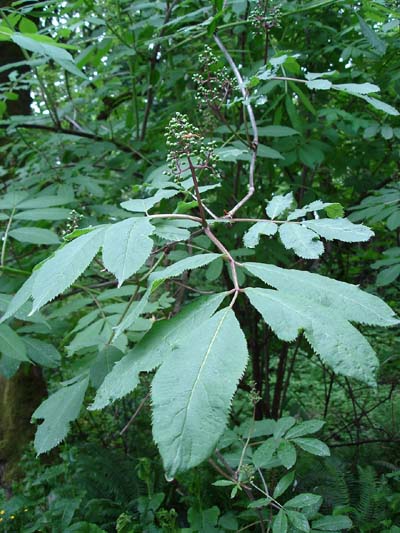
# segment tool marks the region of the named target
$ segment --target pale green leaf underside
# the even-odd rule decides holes
[[[324,251],[324,247],[322,243],[314,232],[299,224],[291,223],[285,223],[279,227],[279,235],[284,246],[288,249],[292,249],[296,255],[305,259],[317,259]]]
[[[32,312],[37,310],[56,297],[69,287],[87,268],[103,243],[105,227],[100,227],[73,240],[55,252],[54,256],[44,263],[36,273],[32,288],[33,306]]]
[[[243,241],[245,246],[249,248],[254,248],[259,244],[260,236],[263,235],[270,236],[274,235],[277,231],[278,227],[275,223],[268,221],[260,221],[255,224],[244,234]]]
[[[322,202],[321,200],[317,200],[307,205],[302,208],[296,209],[288,215],[287,220],[292,221],[305,216],[307,213],[319,211],[335,204],[331,203]]]
[[[248,355],[246,341],[235,316],[231,308],[225,308],[199,326],[193,329],[182,344],[167,358],[157,372],[152,385],[153,417],[153,437],[159,447],[167,475],[172,478],[176,473],[190,469],[205,460],[213,451],[226,425],[231,400],[240,379],[246,367]]]
[[[50,450],[59,444],[66,436],[68,432],[70,423],[78,417],[83,401],[88,384],[88,377],[72,385],[62,388],[52,395],[41,404],[32,415],[32,419],[44,419],[43,423],[38,427],[35,437],[35,449],[38,454],[44,453]]]
[[[123,209],[134,212],[140,212],[144,213],[160,202],[161,200],[170,198],[179,194],[178,190],[163,189],[165,190],[159,190],[154,196],[143,199],[134,199],[123,202],[120,204]]]
[[[246,293],[250,300],[279,338],[289,342],[296,339],[300,331],[304,331],[305,336],[315,352],[320,355],[323,362],[328,365],[337,373],[372,384],[375,384],[375,373],[378,361],[373,350],[361,333],[356,329],[337,311],[288,292],[256,288],[247,288]]]
[[[118,281],[118,286],[140,269],[150,254],[153,246],[153,241],[149,236],[153,233],[154,227],[147,218],[130,218],[112,225],[105,231],[102,256],[104,265],[107,270],[114,274]]]
[[[134,324],[134,322],[138,319],[140,315],[144,313],[146,305],[148,304],[151,289],[148,289],[143,295],[141,299],[134,305],[124,317],[119,324],[115,327],[114,332],[113,343],[118,338],[120,334]]]
[[[184,271],[196,269],[206,265],[217,259],[221,257],[221,255],[216,253],[207,253],[205,254],[200,254],[188,257],[169,266],[161,270],[155,272],[151,274],[149,278],[149,282],[152,283],[158,280],[167,279],[173,277],[180,276]]]
[[[9,233],[10,236],[20,242],[25,243],[49,245],[55,244],[59,244],[60,240],[55,232],[48,229],[41,228],[35,227],[22,227],[11,230]]]
[[[215,295],[198,298],[190,304],[184,307],[178,315],[171,319],[157,322],[138,344],[117,363],[106,377],[98,391],[94,401],[90,408],[92,410],[101,409],[134,390],[138,384],[140,372],[148,372],[159,366],[166,356],[175,349],[192,330],[197,325],[210,317],[217,309],[225,297],[225,292]]]
[[[374,236],[374,232],[367,227],[361,224],[354,224],[345,218],[328,219],[321,219],[305,221],[301,224],[312,230],[322,237],[328,240],[339,240],[345,242],[363,242],[367,241]]]
[[[284,269],[273,265],[249,262],[244,265],[249,272],[274,288],[287,291],[302,297],[307,298],[319,304],[336,309],[342,317],[353,322],[371,325],[386,326],[397,325],[399,321],[391,308],[378,297],[361,290],[358,286],[332,279],[318,274],[292,269]]]
[[[285,195],[277,195],[273,197],[267,205],[266,210],[267,215],[272,219],[276,218],[290,208],[294,200],[292,192],[290,192]]]

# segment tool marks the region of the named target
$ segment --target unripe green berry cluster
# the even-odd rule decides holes
[[[75,209],[71,210],[65,227],[62,231],[62,236],[68,235],[69,234],[78,229],[80,221],[83,217],[83,215],[78,213]]]
[[[204,138],[201,134],[199,128],[191,124],[187,116],[178,112],[171,120],[166,131],[166,144],[168,149],[167,162],[169,169],[166,173],[174,178],[176,182],[180,182],[182,173],[188,168],[188,164],[189,158],[195,169],[207,170],[215,176],[219,177],[217,166],[218,159],[215,153],[216,143],[212,141],[205,142]]]
[[[211,106],[218,107],[224,102],[232,90],[233,80],[230,73],[226,67],[221,66],[219,59],[213,52],[209,46],[205,46],[204,50],[199,56],[199,72],[193,75],[192,79],[196,85],[196,92],[195,99],[203,107]]]
[[[268,0],[259,0],[250,12],[249,17],[254,33],[259,34],[264,34],[268,30],[272,29],[276,27],[280,27],[281,17],[281,12],[280,5],[270,6]]]

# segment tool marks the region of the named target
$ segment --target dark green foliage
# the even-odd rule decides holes
[[[0,512],[0,531],[24,533],[115,532],[119,533],[256,531],[278,533],[337,531],[400,533],[399,447],[400,433],[398,304],[400,271],[399,119],[399,7],[396,2],[233,0],[201,1],[52,0],[41,2],[0,2],[0,214],[0,376],[0,476],[4,490]],[[28,445],[36,426],[35,454]]]

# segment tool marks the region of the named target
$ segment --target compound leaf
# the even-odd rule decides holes
[[[150,237],[155,228],[147,218],[141,218],[130,218],[112,225],[105,231],[102,256],[104,265],[107,270],[114,274],[118,281],[118,286],[121,286],[124,281],[138,271],[150,255],[153,245],[153,241]]]
[[[152,384],[153,418],[153,437],[159,447],[167,475],[172,478],[175,474],[189,469],[199,464],[212,453],[226,425],[231,400],[240,379],[246,367],[248,355],[245,337],[231,308],[225,308],[191,331],[184,341],[164,362],[157,372]]]
[[[32,416],[33,419],[44,419],[43,423],[38,427],[35,437],[34,447],[38,454],[46,453],[60,443],[66,436],[69,430],[70,422],[74,421],[78,416],[82,405],[85,393],[90,379],[86,378],[71,385],[62,388],[45,400],[35,411]]]
[[[307,259],[316,259],[324,252],[324,248],[323,244],[315,233],[302,225],[293,223],[286,223],[279,227],[279,234],[282,242],[287,249],[291,249],[300,257]]]
[[[69,287],[84,271],[89,265],[101,246],[103,242],[105,227],[100,227],[75,239],[56,251],[54,255],[44,263],[36,273],[32,289],[33,304],[32,313],[40,308],[53,299]]]
[[[225,292],[215,295],[198,298],[190,304],[184,307],[182,311],[172,319],[157,322],[138,344],[121,359],[107,376],[98,390],[94,402],[88,409],[94,410],[103,408],[116,400],[121,398],[135,389],[139,381],[139,372],[148,372],[159,366],[166,356],[176,348],[184,339],[194,326],[202,323],[214,313],[225,297]]]
[[[306,221],[302,222],[302,225],[312,230],[322,237],[328,240],[339,240],[345,242],[364,242],[369,240],[375,233],[367,227],[361,224],[354,224],[345,218],[327,218],[325,219],[319,219]]]
[[[292,269],[285,269],[273,265],[247,262],[243,264],[248,271],[269,285],[277,289],[288,291],[327,307],[333,308],[348,320],[369,325],[388,326],[397,325],[399,321],[391,308],[378,297],[361,290],[358,286],[332,279],[318,274]]]
[[[279,338],[286,341],[292,341],[297,337],[300,331],[304,331],[305,336],[316,353],[320,355],[321,359],[337,373],[363,381],[371,385],[375,384],[375,373],[378,363],[375,353],[364,337],[338,312],[288,292],[265,289],[249,288],[245,291],[250,300]]]
[[[260,221],[255,224],[244,234],[243,241],[245,246],[249,248],[255,248],[259,244],[260,236],[262,235],[273,236],[277,231],[278,227],[275,223],[268,221]]]

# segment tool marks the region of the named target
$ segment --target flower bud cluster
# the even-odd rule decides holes
[[[75,209],[71,210],[65,227],[62,231],[62,236],[68,235],[77,229],[78,229],[80,221],[83,217],[83,215],[78,213]]]
[[[206,142],[199,129],[191,123],[186,115],[180,113],[176,113],[169,123],[166,133],[166,143],[168,150],[167,161],[169,169],[166,174],[174,177],[176,182],[180,182],[182,174],[189,168],[189,160],[195,169],[203,170],[207,170],[215,176],[219,176],[217,165],[218,158],[215,153],[216,144],[214,140]]]
[[[268,0],[258,0],[257,4],[254,6],[249,15],[249,19],[251,23],[254,33],[259,34],[263,34],[267,31],[276,27],[280,27],[281,17],[281,12],[280,5],[270,6]]]
[[[231,91],[234,83],[229,71],[226,67],[221,66],[219,59],[213,52],[209,46],[205,46],[204,50],[199,56],[199,72],[194,74],[192,78],[196,85],[197,91],[195,97],[198,103],[203,107],[209,106],[213,108],[219,108],[225,102]]]

